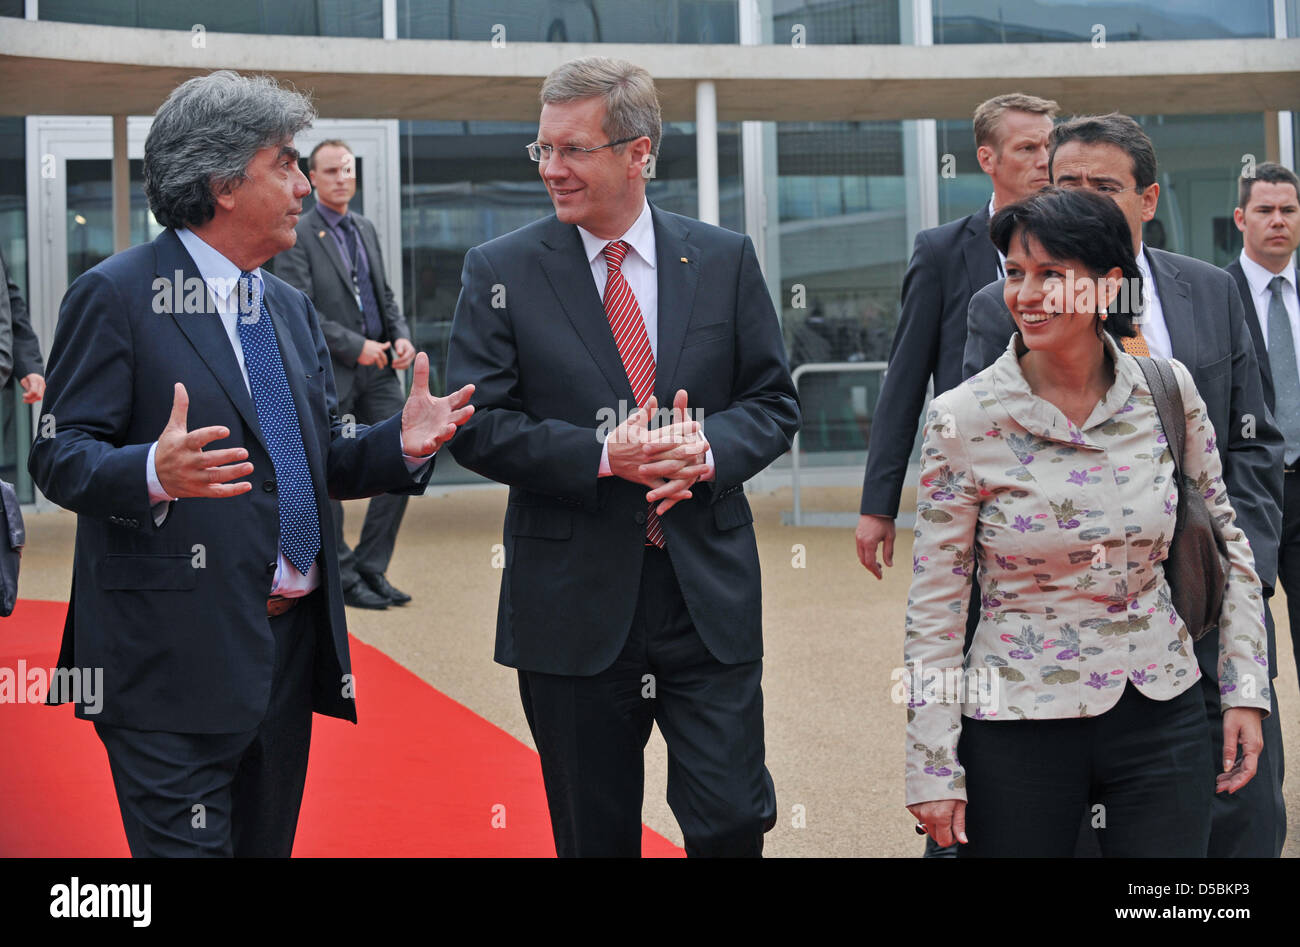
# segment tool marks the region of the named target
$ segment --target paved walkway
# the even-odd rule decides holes
[[[793,508],[789,489],[753,498],[763,571],[766,656],[764,685],[768,764],[777,789],[779,817],[764,850],[771,856],[917,856],[922,846],[902,805],[903,709],[889,701],[890,671],[901,663],[903,619],[910,574],[911,533],[901,535],[893,569],[878,583],[857,562],[851,530],[780,526],[780,512]],[[376,646],[441,691],[531,745],[513,672],[492,662],[493,635],[500,574],[492,565],[506,501],[505,488],[483,487],[411,500],[388,578],[416,598],[410,606],[378,613],[349,609],[350,631]],[[21,586],[23,597],[67,600],[76,517],[58,512],[29,517]],[[1287,756],[1300,761],[1300,695],[1281,596],[1273,609],[1279,617],[1279,696]],[[681,835],[665,800],[666,750],[656,730],[647,749],[645,823],[680,845]],[[805,510],[854,510],[859,500],[856,487],[805,490]],[[1285,854],[1300,855],[1300,781],[1292,780],[1286,792],[1293,830]],[[356,541],[364,501],[346,503],[348,534]],[[358,681],[359,714],[365,726],[365,681]]]

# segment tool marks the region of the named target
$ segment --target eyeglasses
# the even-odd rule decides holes
[[[607,148],[631,142],[642,136],[635,136],[588,148],[569,145],[556,147],[552,145],[533,142],[525,147],[532,161],[539,163],[545,160],[549,160],[557,150],[565,161],[579,160],[587,154]]]

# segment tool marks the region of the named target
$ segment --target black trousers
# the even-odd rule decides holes
[[[135,730],[96,723],[96,731],[106,748],[129,847],[134,857],[290,857],[305,783],[311,730],[313,661],[317,629],[323,620],[322,590],[317,589],[291,611],[268,619],[275,640],[276,654],[270,702],[264,720],[255,730],[225,734],[195,734]]]
[[[1206,765],[1212,754],[1201,691],[1196,687],[1168,701],[1151,700],[1130,684],[1117,704],[1101,716],[1079,719],[994,721],[963,718],[958,754],[966,770],[968,845],[959,846],[959,857],[1071,857],[1074,853],[1081,820],[1087,819],[1096,829],[1102,853],[1109,857],[1205,857],[1208,851],[1214,780]]]
[[[386,572],[392,557],[399,528],[409,499],[407,495],[379,494],[369,500],[360,538],[354,551],[343,539],[343,504],[331,500],[342,588],[349,588],[360,580],[359,573],[378,574]],[[356,366],[353,385],[345,401],[340,403],[339,415],[352,415],[359,424],[373,424],[386,420],[402,409],[406,399],[396,372],[390,367]]]
[[[760,661],[734,665],[721,664],[708,652],[692,623],[667,553],[647,546],[637,606],[626,646],[610,667],[591,678],[518,672],[524,710],[540,756],[557,853],[562,857],[641,855],[644,750],[653,724],[657,723],[668,747],[668,801],[682,829],[688,856],[760,856],[764,835],[776,822],[774,785],[765,766]]]

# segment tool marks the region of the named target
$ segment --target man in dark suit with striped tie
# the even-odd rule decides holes
[[[449,349],[449,382],[477,386],[476,414],[452,444],[458,463],[511,486],[505,521],[506,560],[497,619],[496,659],[518,670],[523,707],[538,748],[558,854],[637,856],[640,852],[644,745],[657,722],[669,754],[668,798],[691,855],[758,855],[776,816],[774,787],[763,761],[761,593],[757,547],[744,483],[787,450],[800,418],[776,315],[748,238],[660,210],[645,200],[662,129],[657,95],[650,74],[632,64],[594,57],[564,64],[545,79],[537,141],[529,145],[556,214],[471,250],[466,258]],[[659,425],[657,405],[674,408],[671,423]]]
[[[78,701],[77,716],[92,719],[107,752],[128,843],[134,856],[289,856],[303,792],[313,711],[356,721],[354,690],[329,500],[423,489],[435,452],[470,414],[470,387],[444,399],[429,395],[427,356],[416,358],[414,390],[401,409],[374,427],[345,428],[338,415],[330,357],[308,297],[260,268],[290,244],[307,187],[292,140],[315,116],[308,99],[263,77],[245,78],[223,70],[184,83],[158,109],[145,145],[145,187],[152,212],[167,229],[154,241],[114,255],[75,280],[63,300],[50,358],[47,397],[56,430],[36,438],[28,464],[35,482],[49,498],[78,515],[72,592],[58,666],[103,671],[98,706]]]

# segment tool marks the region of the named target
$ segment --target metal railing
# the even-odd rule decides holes
[[[791,374],[797,393],[801,378],[806,374],[825,374],[845,372],[857,372],[878,371],[882,373],[882,379],[888,363],[883,361],[871,362],[844,362],[806,363],[799,366]],[[802,526],[802,511],[800,474],[801,466],[800,458],[801,432],[797,432],[792,442],[791,455],[791,469],[793,500],[793,525]]]

